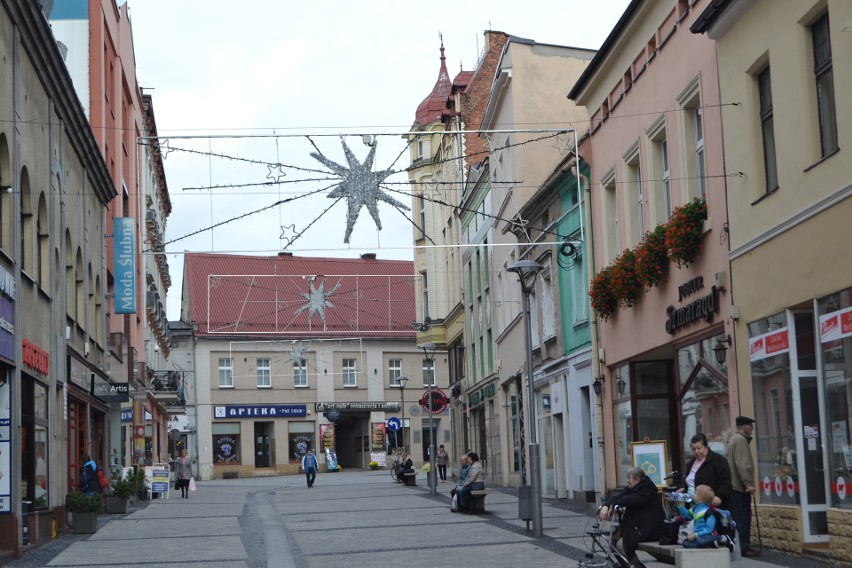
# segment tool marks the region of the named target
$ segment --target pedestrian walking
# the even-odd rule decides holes
[[[302,468],[306,476],[307,487],[312,488],[315,480],[318,468],[318,463],[316,458],[311,449],[308,449],[302,460]]]
[[[175,462],[175,489],[180,489],[181,493],[181,498],[188,498],[189,492],[190,481],[193,475],[191,468],[191,461],[187,456],[187,449],[182,449],[178,458]]]
[[[759,556],[759,552],[750,547],[751,503],[755,488],[755,467],[750,446],[754,429],[755,420],[745,416],[738,416],[735,420],[737,430],[731,437],[727,445],[727,453],[731,474],[732,499],[731,514],[736,524],[740,548],[742,556],[747,557]]]
[[[440,445],[436,455],[436,462],[438,469],[441,484],[447,482],[447,468],[449,461],[449,456],[445,449],[444,445]]]
[[[89,454],[85,454],[80,458],[83,464],[81,469],[79,485],[80,491],[89,496],[98,495],[101,493],[101,487],[98,480],[96,462],[91,458]]]

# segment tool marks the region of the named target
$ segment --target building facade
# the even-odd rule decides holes
[[[447,356],[441,352],[427,356],[414,342],[416,332],[410,325],[415,316],[413,263],[381,260],[368,253],[357,259],[304,258],[283,254],[272,258],[188,253],[185,264],[182,318],[192,330],[193,340],[173,349],[174,361],[193,360],[199,473],[202,479],[298,473],[305,449],[318,450],[320,463],[328,465],[330,449],[342,468],[366,468],[373,461],[385,468],[388,454],[398,448],[406,450],[418,466],[428,461],[428,449],[432,436],[452,454],[449,413],[445,410],[430,417],[420,405],[429,388],[447,390]],[[386,420],[396,416],[405,426],[397,432],[387,430]],[[400,376],[408,379],[400,389]]]
[[[704,9],[692,30],[716,42],[722,100],[739,104],[723,113],[725,163],[729,171],[745,174],[728,179],[731,271],[737,317],[732,333],[736,341],[741,407],[756,419],[755,444],[761,518],[772,516],[780,521],[763,529],[763,544],[792,552],[829,543],[833,565],[852,566],[852,541],[848,528],[852,519],[852,454],[849,439],[852,426],[852,271],[847,244],[852,236],[852,175],[842,153],[852,144],[852,117],[842,110],[852,91],[852,75],[848,72],[852,43],[852,7],[847,1],[715,2]]]
[[[10,1],[0,6],[0,114],[5,118],[0,125],[0,336],[0,550],[17,555],[23,545],[40,545],[52,539],[52,526],[65,527],[64,496],[78,486],[80,453],[89,452],[102,464],[108,457],[106,432],[109,424],[108,365],[109,354],[105,294],[108,287],[105,255],[105,207],[117,194],[58,46],[39,3]],[[28,533],[23,532],[22,516],[27,515]]]
[[[693,434],[705,433],[713,450],[724,454],[727,438],[733,431],[733,418],[742,411],[737,386],[737,362],[726,340],[733,332],[728,256],[729,240],[726,205],[726,172],[722,149],[722,105],[713,43],[689,30],[706,2],[652,2],[633,0],[568,96],[589,109],[590,125],[580,144],[580,156],[590,164],[589,193],[592,280],[589,288],[597,322],[593,337],[601,396],[604,453],[602,494],[624,485],[626,472],[642,456],[653,455],[654,481],[664,486],[664,472],[682,471]]]

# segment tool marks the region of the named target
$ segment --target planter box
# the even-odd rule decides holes
[[[111,496],[107,496],[106,501],[106,513],[111,514],[127,514],[128,499],[124,497]]]
[[[73,515],[72,533],[77,534],[92,534],[96,532],[97,526],[97,513],[81,512],[75,512]]]

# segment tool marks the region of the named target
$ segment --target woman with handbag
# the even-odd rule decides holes
[[[175,462],[175,489],[181,489],[181,498],[188,498],[190,481],[192,477],[191,461],[187,456],[187,449],[182,449],[179,456]]]

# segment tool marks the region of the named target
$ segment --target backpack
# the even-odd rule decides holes
[[[101,489],[107,488],[109,484],[109,481],[105,474],[104,469],[97,470],[97,475],[98,483]]]
[[[711,510],[716,520],[715,530],[714,533],[719,536],[727,536],[732,539],[736,537],[736,524],[731,515],[730,511],[713,507]]]

